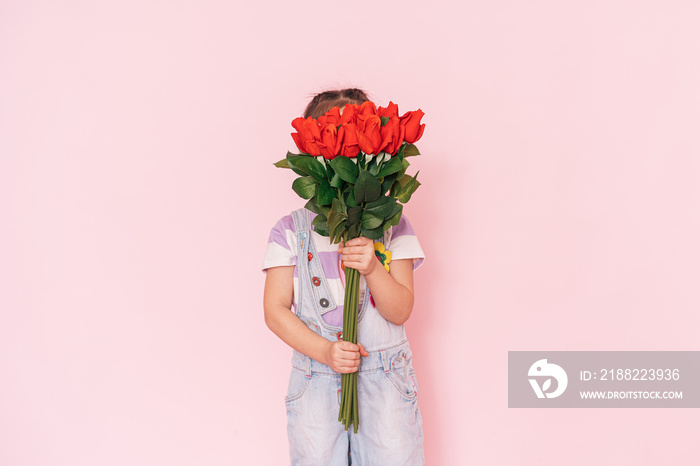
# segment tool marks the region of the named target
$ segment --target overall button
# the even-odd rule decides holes
[[[310,262],[313,258],[313,254],[310,252],[308,252],[308,259]]]
[[[313,277],[312,279],[312,283],[316,286],[320,286],[320,279],[317,277]]]
[[[321,298],[319,302],[321,306],[325,308],[329,306],[329,301],[325,298]]]
[[[342,340],[342,330],[340,333],[339,331],[336,335],[336,336],[338,340]]]

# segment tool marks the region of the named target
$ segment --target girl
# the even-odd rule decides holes
[[[359,466],[424,465],[422,421],[418,405],[418,391],[411,353],[404,326],[413,309],[413,271],[423,263],[424,254],[410,224],[404,216],[397,226],[390,228],[376,244],[365,236],[332,246],[328,238],[313,231],[312,221],[315,214],[305,209],[299,209],[279,220],[270,233],[263,266],[266,276],[264,295],[265,323],[276,335],[294,349],[286,403],[291,463],[295,465],[347,465],[351,462]],[[357,269],[360,274],[360,306],[358,316],[358,345],[342,340],[344,277],[340,264]],[[352,427],[346,431],[338,420],[340,404],[341,374],[358,371],[359,432],[355,434]],[[369,101],[363,90],[344,89],[317,94],[305,109],[304,117],[318,118],[332,108]],[[386,251],[388,269],[375,257],[375,248]]]

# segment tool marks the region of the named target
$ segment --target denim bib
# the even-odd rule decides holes
[[[342,326],[333,326],[324,321],[323,315],[343,304],[336,303],[328,284],[315,243],[317,241],[329,241],[329,239],[313,232],[310,213],[307,209],[300,209],[293,212],[293,217],[297,239],[297,261],[298,291],[294,299],[297,316],[316,333],[331,341],[342,339]],[[398,326],[384,319],[371,302],[369,289],[365,283],[364,296],[358,310],[358,339],[368,351],[377,351],[383,348],[396,346],[406,341],[404,325]],[[385,244],[390,242],[390,229],[378,242]],[[303,355],[299,357],[308,358]]]

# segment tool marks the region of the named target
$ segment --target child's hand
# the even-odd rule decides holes
[[[378,263],[374,250],[374,242],[366,237],[360,237],[349,240],[345,245],[341,240],[337,253],[342,254],[343,264],[347,267],[357,269],[361,275],[367,275],[374,271]]]
[[[358,370],[360,362],[360,356],[368,356],[369,354],[361,343],[355,344],[340,340],[332,342],[329,346],[327,356],[328,364],[336,373],[352,373]]]

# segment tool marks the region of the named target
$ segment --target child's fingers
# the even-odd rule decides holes
[[[342,370],[346,372],[354,372],[359,368],[360,362],[359,358],[357,359],[343,360],[338,363],[338,365],[341,369]]]
[[[359,367],[359,363],[355,365],[347,365],[337,364],[332,367],[332,368],[335,372],[343,374],[344,373],[350,373],[355,372],[357,371]]]
[[[368,356],[369,354],[361,343],[355,344],[344,341],[339,341],[334,344],[336,345],[334,355],[332,359],[332,369],[339,373],[349,373],[356,372],[359,368],[361,356]]]
[[[362,251],[369,250],[374,250],[374,245],[370,242],[371,243],[361,244],[356,244],[346,243],[343,248],[345,250],[358,250],[356,251],[364,250]]]
[[[359,350],[357,351],[347,351],[343,350],[339,355],[342,360],[347,361],[352,361],[359,360],[360,358],[360,354]]]
[[[350,359],[355,360],[359,360],[361,354],[364,356],[368,355],[367,351],[364,348],[360,343],[354,344],[350,342],[342,341],[343,346],[340,348],[343,350],[343,354]],[[362,354],[364,350],[364,354]]]
[[[358,342],[358,347],[359,345],[361,355],[365,357],[369,356],[369,354],[365,348],[362,344]]]
[[[359,237],[347,241],[346,246],[366,246],[367,244],[374,243],[369,239],[365,237]]]
[[[353,254],[355,255],[343,255],[343,261],[346,265],[349,262],[362,262],[365,257],[366,256],[361,255],[357,255]]]
[[[347,359],[342,360],[338,365],[348,372],[354,372],[358,370],[360,363],[360,352],[353,352],[351,357]]]
[[[331,362],[331,366],[333,370],[339,373],[346,373],[355,372],[359,367],[359,359],[355,360],[343,359],[339,357],[335,357]]]
[[[345,352],[358,354],[356,353],[360,350],[358,345],[348,341],[339,341],[338,344],[339,348]]]
[[[344,255],[342,256],[351,255],[357,255],[368,254],[373,253],[374,249],[370,249],[365,247],[346,247],[340,252]]]

